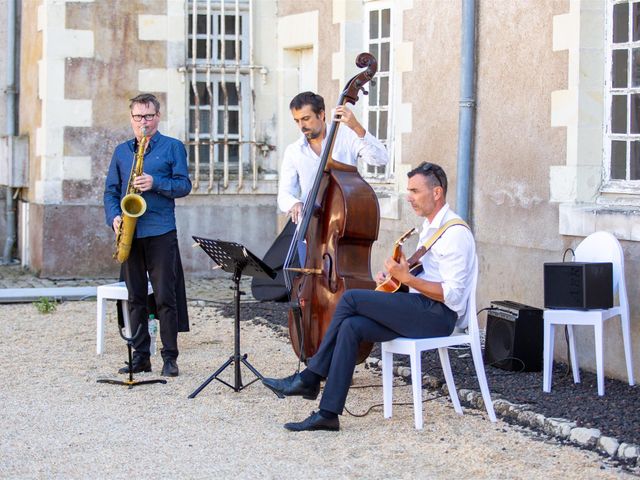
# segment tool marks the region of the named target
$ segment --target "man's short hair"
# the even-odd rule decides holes
[[[407,173],[409,179],[410,178],[417,174],[421,174],[427,178],[429,185],[433,188],[438,186],[442,187],[446,198],[448,184],[447,177],[443,168],[436,164],[428,162],[423,162]]]
[[[323,97],[314,93],[310,91],[306,91],[298,94],[291,100],[289,107],[290,110],[299,110],[305,106],[310,105],[314,113],[318,115],[325,110],[325,106]]]
[[[154,105],[157,114],[160,110],[160,103],[157,98],[157,97],[152,94],[148,93],[142,93],[131,99],[130,100],[130,107],[129,105],[130,110],[133,108],[134,104],[142,104],[148,106],[150,103]]]

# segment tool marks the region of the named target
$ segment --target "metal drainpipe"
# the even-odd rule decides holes
[[[462,34],[461,57],[461,75],[460,96],[458,153],[457,162],[457,182],[456,211],[465,221],[469,221],[470,186],[471,168],[471,158],[473,142],[475,99],[475,42],[476,6],[476,0],[462,0]]]
[[[7,95],[6,105],[7,127],[7,136],[12,137],[15,135],[15,100],[16,96],[15,77],[15,48],[16,26],[16,0],[7,0],[7,86],[6,91]],[[7,236],[4,249],[3,263],[7,264],[11,263],[12,259],[11,253],[16,239],[16,224],[15,203],[12,186],[6,186],[6,216]]]

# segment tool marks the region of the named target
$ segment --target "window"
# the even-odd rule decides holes
[[[225,189],[230,178],[241,181],[243,173],[250,170],[256,158],[252,148],[256,143],[251,141],[251,122],[253,117],[250,84],[251,63],[249,52],[249,17],[247,0],[228,0],[223,2],[208,0],[192,0],[189,5],[187,51],[187,64],[185,68],[189,82],[189,112],[188,135],[189,163],[195,190],[199,187],[200,181],[207,182],[210,190],[222,177]]]
[[[622,189],[637,189],[640,185],[640,0],[609,1],[608,45],[607,58],[609,68],[605,81],[607,109],[606,125],[604,182],[607,188]]]
[[[369,85],[369,94],[366,98],[364,118],[367,130],[387,147],[390,157],[392,156],[391,133],[390,104],[392,99],[391,90],[391,51],[391,23],[392,12],[390,8],[379,8],[373,7],[365,11],[367,28],[365,33],[368,51],[378,60],[378,70],[373,80]],[[366,169],[364,176],[368,178],[385,180],[390,177],[392,171],[391,162],[385,166],[377,166],[365,165]]]

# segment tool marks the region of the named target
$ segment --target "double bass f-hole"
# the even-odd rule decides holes
[[[332,255],[328,253],[324,253],[323,258],[323,270],[326,276],[330,291],[335,294],[338,288],[338,280],[334,265],[333,259]]]

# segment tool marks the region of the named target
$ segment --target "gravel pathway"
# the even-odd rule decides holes
[[[395,406],[393,419],[384,420],[379,407],[363,418],[342,416],[342,432],[289,433],[281,427],[284,422],[304,418],[318,404],[296,398],[279,400],[258,382],[238,393],[214,381],[194,399],[187,398],[233,351],[233,322],[212,306],[191,304],[192,332],[180,335],[180,376],[163,385],[127,387],[95,383],[99,378],[114,378],[127,352],[116,332],[115,308],[110,308],[104,355],[95,356],[95,301],[61,303],[52,314],[40,314],[32,304],[0,305],[0,362],[5,370],[0,397],[0,478],[367,478],[431,478],[526,479],[531,478],[596,479],[632,478],[629,474],[606,465],[597,454],[548,441],[501,421],[492,425],[479,410],[467,409],[464,416],[456,416],[447,397],[425,403],[425,429],[414,430],[412,406]],[[297,367],[288,340],[262,324],[242,322],[242,351],[261,373],[268,376],[285,376]],[[352,412],[364,412],[372,405],[382,402],[380,387],[352,389],[347,406]],[[380,385],[379,373],[359,366],[354,378],[355,385]],[[410,388],[401,386],[395,388],[396,401],[411,402]],[[161,367],[160,355],[152,358],[154,373],[136,375],[136,379],[155,378]],[[243,378],[248,382],[253,375],[243,369]]]

